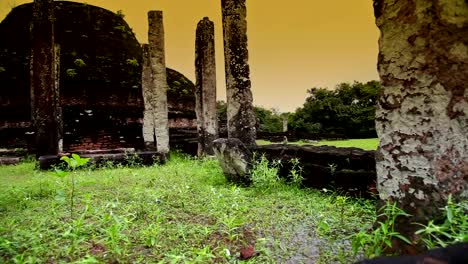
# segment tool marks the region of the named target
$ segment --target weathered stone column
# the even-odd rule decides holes
[[[222,0],[222,12],[224,44],[225,66],[226,75],[228,136],[231,138],[239,138],[245,145],[255,145],[256,132],[255,125],[256,121],[252,103],[253,99],[251,90],[250,71],[248,63],[247,34],[246,9],[245,0]]]
[[[376,117],[376,127],[381,142],[376,158],[377,162],[378,188],[381,199],[394,201],[414,217],[400,220],[397,227],[399,231],[414,239],[414,230],[421,228],[410,223],[417,221],[426,222],[442,212],[438,208],[442,207],[450,194],[456,199],[468,199],[468,193],[468,2],[464,0],[437,1],[427,0],[410,0],[406,1],[388,0],[374,0],[376,23],[380,30],[378,67],[383,86],[383,91],[379,99]]]
[[[155,114],[154,97],[155,91],[152,78],[151,70],[151,66],[149,54],[149,44],[143,44],[142,47],[142,87],[144,103],[145,108],[144,112],[143,127],[143,135],[146,148],[147,147],[156,147],[155,124]]]
[[[55,42],[54,64],[55,81],[55,85],[54,89],[56,94],[57,101],[56,110],[56,114],[57,128],[58,134],[57,136],[59,140],[58,143],[58,151],[59,153],[63,151],[63,112],[62,103],[60,99],[60,81],[61,53],[61,49],[60,44],[56,43]]]
[[[168,87],[165,59],[164,30],[163,23],[163,16],[162,11],[148,11],[149,31],[148,37],[149,45],[149,51],[152,79],[152,87],[148,90],[153,90],[154,92],[151,105],[153,107],[154,115],[154,126],[157,150],[164,153],[169,152],[169,141],[168,118],[167,91]]]
[[[32,44],[30,60],[30,84],[31,98],[32,120],[36,135],[36,156],[49,155],[53,155],[58,154],[59,150],[60,132],[59,125],[61,121],[59,90],[56,81],[58,67],[55,63],[56,58],[54,34],[54,5],[53,0],[35,0],[33,7],[33,14],[31,34],[32,38]]]
[[[196,107],[198,138],[198,155],[202,156],[206,154],[210,155],[214,155],[213,146],[213,141],[218,138],[217,110],[216,105],[216,73],[215,54],[214,31],[214,23],[206,17],[198,23],[196,31],[195,56],[196,82],[195,94],[196,98]]]

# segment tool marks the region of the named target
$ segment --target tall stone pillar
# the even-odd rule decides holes
[[[35,0],[33,7],[33,15],[31,31],[32,43],[30,61],[30,86],[31,98],[32,120],[36,135],[36,156],[49,155],[55,155],[59,152],[60,130],[61,118],[58,82],[56,82],[58,66],[55,62],[57,54],[55,50],[54,29],[54,5],[53,0]]]
[[[468,193],[468,2],[464,0],[437,1],[427,0],[374,0],[376,23],[380,30],[378,69],[384,88],[379,99],[376,117],[376,127],[381,142],[376,158],[379,196],[383,200],[397,201],[400,207],[414,216],[400,219],[397,226],[399,231],[414,239],[414,230],[420,228],[412,222],[425,222],[441,213],[440,209],[446,202],[450,194],[456,199],[468,199]]]
[[[55,91],[57,100],[56,111],[57,130],[58,136],[57,134],[58,140],[58,151],[59,153],[63,151],[63,111],[62,104],[60,98],[60,82],[61,52],[61,48],[60,44],[56,43],[55,44],[54,63],[55,85],[54,89]]]
[[[143,136],[146,147],[156,148],[155,122],[155,112],[154,97],[155,91],[152,78],[151,67],[149,52],[149,44],[143,44],[142,47],[142,86],[143,95],[145,110],[144,109],[143,128]]]
[[[214,155],[213,146],[213,141],[218,138],[217,110],[216,105],[216,74],[215,53],[214,30],[214,23],[206,17],[198,23],[196,31],[195,52],[196,84],[195,92],[196,100],[197,130],[198,128],[198,155],[202,156],[206,154],[210,155]]]
[[[252,103],[253,99],[251,90],[250,71],[248,63],[247,34],[246,9],[245,0],[222,0],[222,12],[225,62],[226,79],[227,99],[227,117],[228,137],[240,139],[245,145],[255,145],[256,132],[255,125],[256,121]]]
[[[151,67],[152,83],[152,87],[148,90],[153,90],[154,92],[150,103],[154,112],[154,127],[157,151],[164,153],[169,152],[169,140],[168,117],[167,92],[168,86],[165,59],[164,31],[163,22],[163,16],[162,11],[148,11],[149,31],[148,37],[149,45],[149,54]]]

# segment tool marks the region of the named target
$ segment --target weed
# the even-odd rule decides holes
[[[379,211],[383,212],[377,217],[382,217],[385,219],[383,222],[379,221],[378,224],[379,226],[373,230],[371,234],[364,231],[360,232],[352,236],[352,248],[355,254],[357,254],[359,250],[363,250],[365,256],[370,258],[382,255],[385,250],[392,247],[392,240],[395,238],[399,239],[411,245],[410,241],[395,230],[395,222],[398,217],[406,217],[410,216],[401,209],[397,207],[396,203],[392,203],[388,201]]]
[[[334,192],[325,194],[314,190],[287,186],[277,179],[277,171],[269,169],[280,167],[263,160],[263,171],[270,176],[265,182],[269,184],[245,188],[228,184],[217,161],[207,159],[199,160],[171,152],[171,158],[165,164],[145,167],[131,167],[113,166],[109,168],[89,169],[64,169],[68,175],[60,181],[49,173],[34,170],[34,163],[22,163],[16,166],[0,166],[0,262],[39,263],[256,263],[276,263],[280,262],[313,263],[319,256],[304,257],[311,245],[320,243],[324,249],[334,247],[361,227],[371,225],[374,218],[374,210],[368,210],[366,203],[352,199],[343,199],[342,204],[344,223],[340,224],[340,212]],[[241,248],[251,244],[255,245],[257,256],[246,262],[237,260]],[[329,251],[330,259],[349,259],[349,244],[344,244],[343,251]],[[72,175],[75,184],[73,216],[70,220],[69,203]],[[317,226],[321,220],[328,225],[328,231],[317,237]],[[329,242],[329,237],[333,237],[333,242]],[[319,228],[327,229],[324,224]],[[267,188],[275,191],[266,192]]]
[[[335,164],[328,164],[328,167],[330,171],[331,175],[334,175],[335,171],[336,173],[337,165]]]
[[[260,189],[268,190],[269,189],[274,188],[281,184],[282,182],[278,175],[278,170],[281,163],[280,161],[275,161],[271,163],[268,160],[263,154],[259,160],[255,160],[255,154],[254,157],[255,163],[251,172],[252,176],[252,181],[254,186]]]
[[[126,151],[124,155],[126,162],[127,166],[130,167],[134,167],[141,166],[142,162],[141,158],[140,158],[136,152],[130,152]]]
[[[56,168],[55,171],[55,175],[62,178],[68,175],[69,173],[71,176],[71,187],[69,199],[70,199],[70,218],[73,218],[74,201],[75,197],[75,170],[79,167],[83,166],[89,162],[90,158],[82,158],[77,154],[72,154],[71,157],[65,156],[61,157],[61,160],[66,162],[68,171],[63,170]]]
[[[452,197],[449,195],[446,206],[442,209],[444,213],[441,220],[443,221],[432,220],[426,225],[420,225],[424,227],[415,233],[421,235],[421,239],[429,250],[436,247],[445,247],[453,243],[468,242],[468,203],[466,200],[458,203],[453,202]],[[436,222],[441,222],[441,224],[436,224]]]
[[[235,214],[231,214],[229,215],[227,214],[222,217],[221,221],[220,221],[224,228],[224,231],[228,237],[229,240],[232,241],[237,240],[239,237],[239,228],[244,224],[244,220],[241,215]]]
[[[133,59],[127,59],[126,62],[127,64],[132,66],[137,67],[139,66],[138,60],[135,58],[131,58]]]
[[[301,187],[303,179],[304,179],[302,175],[302,167],[300,166],[300,162],[298,158],[294,158],[290,160],[290,162],[292,165],[291,170],[290,168],[291,183],[292,185],[297,187]]]
[[[68,69],[66,71],[67,76],[71,78],[74,78],[77,74],[76,70],[72,68]]]
[[[75,58],[74,63],[78,68],[85,67],[86,65],[86,63],[81,59],[76,59]]]

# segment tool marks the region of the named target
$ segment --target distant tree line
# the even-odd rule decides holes
[[[379,81],[370,81],[366,83],[357,82],[351,83],[341,83],[333,90],[325,88],[312,88],[307,91],[308,95],[303,106],[299,108],[293,113],[281,113],[274,109],[267,109],[256,105],[254,109],[257,119],[257,130],[267,132],[282,132],[283,126],[283,119],[288,118],[288,131],[303,134],[335,134],[344,136],[348,138],[367,138],[376,137],[375,124],[375,112],[377,99],[381,88]],[[226,121],[226,103],[223,101],[218,101],[218,114],[221,122]]]
[[[312,133],[325,133],[340,134],[350,138],[365,138],[376,137],[375,124],[375,112],[377,99],[381,88],[379,81],[370,81],[366,83],[354,82],[353,84],[345,83],[341,83],[333,90],[322,88],[312,88],[307,91],[308,95],[303,106],[297,109],[294,113],[289,116],[289,125],[290,129],[297,132]]]
[[[281,114],[278,110],[274,109],[267,109],[263,107],[259,106],[254,106],[254,111],[256,116],[257,122],[257,130],[261,131],[270,132],[281,132],[283,128],[283,118],[285,118],[286,114]],[[222,101],[217,101],[218,118],[222,124],[227,122],[227,106],[226,102]]]

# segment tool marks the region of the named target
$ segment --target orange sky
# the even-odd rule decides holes
[[[365,81],[379,79],[376,68],[378,47],[378,30],[374,23],[372,0],[290,0],[286,2],[277,0],[247,0],[248,46],[254,104],[270,108],[274,107],[283,112],[293,111],[304,103],[307,89],[319,86],[332,88],[340,82]],[[194,48],[196,23],[207,15],[215,24],[218,99],[225,100],[224,64],[222,43],[221,0],[82,0],[77,1],[99,6],[113,11],[122,10],[128,23],[135,33],[140,42],[147,42],[147,11],[152,10],[162,10],[164,17],[166,49],[166,66],[176,69],[194,82]],[[30,2],[26,0],[0,0],[0,21],[10,11],[12,6]]]

